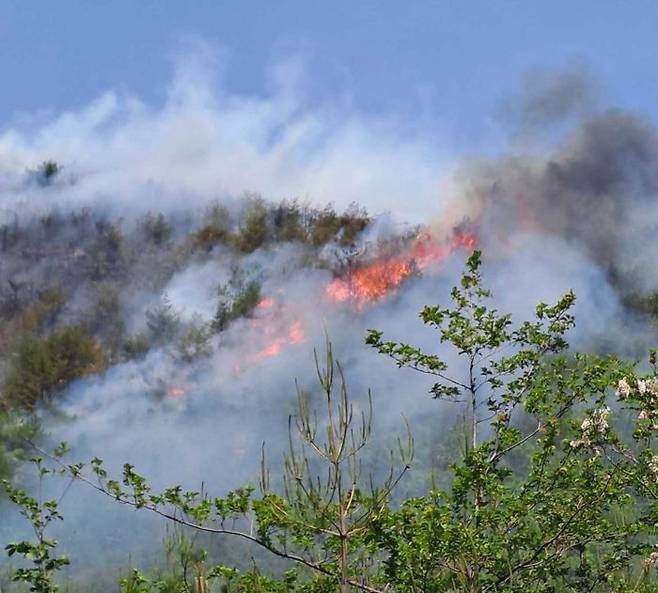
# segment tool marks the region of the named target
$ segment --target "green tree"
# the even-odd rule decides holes
[[[285,242],[304,242],[306,239],[306,232],[304,228],[301,209],[299,205],[296,201],[290,202],[285,201],[281,203],[275,208],[273,218],[273,224],[277,240]]]
[[[157,307],[146,311],[146,322],[148,333],[148,337],[151,344],[158,345],[166,344],[173,340],[179,331],[180,325],[180,319],[169,300],[165,295]]]
[[[36,182],[43,187],[50,185],[62,168],[58,163],[53,160],[45,160],[38,168],[35,173]]]
[[[262,200],[255,200],[251,205],[247,211],[244,224],[237,238],[237,244],[239,249],[246,253],[250,253],[263,246],[268,238],[267,210]]]
[[[5,408],[15,408],[32,409],[40,403],[48,402],[55,394],[61,392],[73,381],[86,375],[100,371],[104,364],[104,356],[95,339],[81,327],[72,326],[56,330],[45,338],[27,337],[19,342],[12,367],[3,386],[2,399]]]
[[[363,231],[370,221],[366,211],[355,203],[352,203],[341,216],[341,225],[340,244],[346,246],[354,243],[361,231]]]
[[[427,306],[421,313],[422,321],[439,332],[440,341],[454,349],[464,362],[462,368],[450,369],[441,356],[404,343],[384,341],[380,331],[371,330],[366,341],[398,364],[437,378],[431,392],[434,397],[463,404],[467,430],[467,446],[463,459],[454,465],[453,488],[406,501],[399,511],[387,510],[372,536],[386,556],[386,578],[400,592],[426,591],[513,592],[542,591],[633,591],[649,577],[653,527],[641,513],[648,496],[643,488],[634,488],[631,476],[647,474],[634,453],[640,441],[630,438],[627,443],[611,428],[610,389],[633,371],[615,358],[567,354],[564,335],[575,321],[569,310],[575,299],[569,292],[553,308],[540,303],[536,310],[536,319],[512,329],[512,318],[489,307],[490,292],[482,287],[479,251],[470,257],[461,285],[452,290],[453,308]],[[621,424],[628,420],[617,406]]]
[[[331,204],[321,210],[314,213],[311,223],[311,242],[318,247],[336,239],[340,245],[345,246],[352,244],[356,239],[359,233],[366,227],[369,222],[369,218],[365,210],[359,207],[355,204],[351,204],[340,216]]]
[[[193,235],[192,240],[193,247],[197,249],[209,252],[218,244],[224,244],[228,243],[230,236],[228,232],[222,228],[211,224],[209,224],[202,227]]]
[[[66,296],[60,287],[51,287],[40,291],[35,301],[23,310],[18,318],[18,326],[20,331],[38,334],[44,333],[54,327],[58,318],[66,303]]]
[[[126,360],[142,360],[147,354],[150,348],[149,338],[143,334],[139,334],[129,338],[123,345],[123,355]]]
[[[212,347],[210,342],[212,335],[212,329],[209,324],[203,323],[200,319],[195,317],[187,326],[183,332],[179,340],[176,348],[178,358],[185,362],[190,363],[199,358],[209,356],[212,351]]]
[[[37,419],[33,417],[22,417],[18,413],[12,412],[0,412],[0,480],[11,478],[18,464],[26,458],[25,447],[26,442],[35,440],[41,435],[40,425]]]
[[[90,250],[93,265],[92,276],[95,280],[102,280],[109,276],[116,276],[119,272],[123,271],[122,266],[125,262],[125,237],[120,227],[119,223],[111,224],[104,221],[97,221],[96,226],[97,236],[95,241]]]
[[[260,283],[253,281],[244,284],[239,275],[234,275],[234,277],[227,285],[220,287],[219,292],[220,297],[214,317],[211,326],[215,332],[220,332],[224,330],[230,322],[240,318],[249,316],[261,300],[261,294]]]
[[[342,225],[339,215],[336,212],[332,205],[328,205],[322,210],[315,214],[312,221],[311,232],[311,242],[316,246],[320,246],[336,238],[337,235]]]
[[[232,223],[229,211],[224,207],[217,204],[209,208],[205,214],[204,218],[205,224],[193,234],[191,240],[192,248],[209,252],[217,245],[230,245],[233,241],[231,230]]]
[[[91,469],[96,478],[83,475],[79,465],[71,466],[71,473],[105,494],[127,505],[150,510],[178,524],[207,533],[232,535],[245,539],[277,556],[299,565],[299,571],[287,573],[283,582],[259,574],[257,570],[241,574],[232,568],[220,565],[209,571],[207,579],[221,579],[228,590],[247,591],[256,583],[264,592],[285,591],[299,578],[304,591],[319,593],[337,590],[343,593],[353,590],[378,591],[368,584],[375,574],[379,559],[368,546],[367,540],[371,527],[387,505],[391,492],[410,467],[413,442],[399,443],[398,470],[392,462],[390,471],[379,486],[362,479],[360,457],[370,438],[372,406],[370,396],[364,412],[356,420],[341,367],[335,360],[329,343],[323,365],[315,358],[323,410],[324,425],[320,431],[317,413],[310,408],[306,391],[298,390],[298,413],[292,421],[289,452],[284,462],[283,493],[275,493],[270,486],[270,477],[264,461],[260,481],[261,497],[253,498],[253,487],[240,488],[222,497],[212,498],[204,494],[183,491],[179,485],[154,495],[145,478],[136,473],[132,465],[126,465],[120,481],[109,479],[100,459],[91,461]],[[255,530],[239,528],[241,517],[256,525]],[[312,470],[318,463],[321,467],[317,476]]]
[[[9,543],[5,547],[9,557],[17,555],[26,559],[31,564],[13,570],[12,581],[28,584],[30,592],[43,593],[57,593],[59,587],[54,580],[55,573],[70,563],[68,557],[54,555],[58,542],[47,537],[46,531],[51,523],[63,519],[58,510],[60,499],[41,501],[42,483],[45,477],[50,474],[64,474],[64,469],[51,469],[45,466],[41,457],[35,457],[31,459],[37,470],[39,496],[35,499],[24,490],[16,487],[6,480],[1,482],[11,501],[20,508],[20,513],[30,524],[34,532],[35,539]],[[60,457],[66,452],[66,447],[62,445],[53,452],[56,459]]]
[[[119,349],[124,338],[125,328],[122,305],[121,292],[116,285],[108,282],[95,283],[95,302],[87,322],[88,330],[100,338],[108,351],[114,356]]]
[[[173,230],[171,226],[167,221],[164,215],[161,213],[154,217],[151,213],[148,213],[143,220],[141,224],[145,236],[148,241],[159,247],[166,244],[172,236]]]
[[[258,498],[250,486],[217,498],[173,486],[158,493],[127,463],[120,480],[110,479],[100,459],[93,459],[88,476],[79,465],[68,467],[71,474],[123,504],[148,510],[181,525],[207,533],[241,538],[292,563],[295,569],[278,579],[253,570],[242,573],[222,564],[208,572],[207,579],[219,579],[227,591],[326,593],[364,591],[371,593],[646,593],[658,591],[658,446],[658,373],[656,352],[650,354],[648,375],[612,356],[586,355],[570,352],[564,335],[575,323],[570,311],[575,297],[569,292],[553,306],[538,304],[535,319],[515,325],[510,315],[502,314],[490,305],[491,293],[482,286],[480,252],[474,252],[460,283],[452,292],[452,307],[426,306],[420,314],[423,321],[438,332],[443,350],[429,353],[412,345],[384,340],[382,331],[370,330],[367,342],[400,365],[435,378],[431,395],[463,407],[466,431],[464,453],[452,466],[452,479],[446,488],[404,500],[399,507],[392,507],[389,494],[409,469],[411,442],[401,448],[401,465],[378,487],[364,488],[360,475],[362,454],[370,440],[370,406],[356,421],[343,374],[329,347],[323,366],[316,361],[323,413],[312,412],[306,392],[298,390],[298,414],[291,418],[290,448],[283,467],[283,488],[273,490],[264,462]],[[449,366],[443,357],[452,347],[463,363]]]

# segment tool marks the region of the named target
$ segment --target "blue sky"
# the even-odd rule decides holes
[[[223,83],[230,92],[256,95],[267,92],[267,69],[276,61],[295,58],[306,66],[305,92],[310,102],[345,97],[354,109],[367,113],[397,113],[404,120],[450,129],[455,145],[479,147],[502,100],[516,89],[521,74],[533,68],[559,67],[574,61],[585,62],[605,87],[610,103],[655,114],[658,110],[658,3],[646,1],[465,1],[443,2],[343,1],[321,2],[284,0],[225,2],[217,0],[178,1],[166,0],[61,0],[56,3],[3,0],[0,4],[0,71],[3,83],[0,95],[0,126],[5,127],[25,114],[79,109],[108,89],[132,94],[153,105],[162,102],[172,70],[172,58],[183,39],[198,37],[223,49],[227,57]]]

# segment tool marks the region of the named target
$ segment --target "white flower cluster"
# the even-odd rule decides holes
[[[593,432],[603,435],[609,427],[608,420],[610,409],[607,407],[595,410],[592,414],[584,419],[581,425],[581,429],[585,432]]]
[[[643,399],[645,407],[639,412],[638,420],[652,420],[652,428],[658,430],[658,377],[643,379],[638,379],[636,387],[631,385],[625,376],[618,383],[617,390],[617,394],[620,399],[625,400],[635,393]]]
[[[610,412],[610,408],[604,407],[593,411],[591,415],[585,417],[581,425],[581,438],[570,442],[571,448],[588,447],[592,445],[593,441],[600,437],[606,436],[609,426],[608,419]]]
[[[637,379],[637,391],[640,395],[644,395],[648,394],[654,397],[658,397],[658,377],[646,379]],[[635,389],[628,381],[627,377],[623,377],[618,383],[617,389],[616,393],[620,399],[626,399],[632,395]]]
[[[617,395],[620,399],[626,399],[630,396],[632,392],[632,388],[625,377],[618,382]]]
[[[644,562],[646,567],[651,568],[656,567],[658,564],[658,551],[654,551],[656,552],[653,552],[646,558]]]
[[[658,378],[651,378],[653,379],[642,380],[638,380],[637,385],[638,392],[642,395],[647,393],[654,397],[658,397]]]
[[[657,481],[658,479],[658,455],[654,455],[649,461],[648,463],[648,467],[649,471],[653,474]]]

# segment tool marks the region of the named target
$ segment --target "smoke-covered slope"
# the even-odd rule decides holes
[[[386,437],[400,427],[403,412],[418,437],[424,468],[432,467],[456,413],[426,396],[431,380],[392,368],[362,344],[367,328],[379,328],[398,339],[440,349],[415,318],[426,303],[445,302],[465,255],[477,246],[484,249],[487,279],[501,308],[525,319],[537,301],[552,301],[571,288],[577,293],[577,326],[570,339],[577,347],[634,355],[655,339],[650,310],[658,279],[653,261],[658,248],[658,145],[654,126],[638,115],[596,109],[581,97],[585,86],[556,78],[560,92],[544,84],[544,101],[525,99],[525,130],[499,155],[458,161],[448,171],[426,138],[397,138],[383,123],[355,119],[352,114],[306,111],[285,91],[263,100],[215,96],[199,73],[192,80],[179,73],[165,105],[156,109],[109,95],[81,112],[64,114],[35,131],[11,130],[0,136],[0,317],[1,400],[5,410],[37,411],[51,440],[69,440],[76,458],[103,457],[112,468],[129,461],[160,485],[177,482],[223,490],[255,478],[264,441],[270,457],[277,458],[286,441],[286,424],[294,402],[294,379],[311,388],[314,380],[313,349],[330,337],[355,392],[373,388],[377,426]],[[135,555],[153,547],[154,526],[76,487],[65,499],[63,542],[84,564],[113,542],[131,540]],[[555,136],[536,136],[556,119],[561,119]],[[126,560],[123,549],[104,563]],[[3,536],[14,528],[3,521]],[[333,199],[339,210],[324,206]]]

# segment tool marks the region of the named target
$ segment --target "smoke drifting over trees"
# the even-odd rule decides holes
[[[458,423],[456,410],[427,398],[429,378],[392,368],[362,344],[370,327],[429,350],[436,337],[410,323],[423,305],[445,301],[467,254],[477,245],[486,255],[485,277],[501,308],[524,318],[538,301],[552,302],[569,289],[576,292],[578,325],[569,338],[574,347],[635,357],[655,339],[658,235],[658,137],[654,125],[641,115],[605,108],[586,70],[531,76],[527,93],[503,111],[517,112],[508,146],[497,156],[448,160],[424,134],[397,135],[384,120],[373,121],[343,108],[306,108],[298,90],[284,84],[269,97],[237,97],[215,92],[207,63],[191,57],[179,67],[165,103],[157,108],[110,92],[78,112],[65,113],[32,130],[9,129],[0,134],[0,400],[6,412],[36,408],[49,439],[69,441],[77,458],[101,456],[113,470],[130,461],[161,486],[173,481],[225,491],[253,479],[258,472],[263,439],[273,459],[286,447],[285,423],[294,406],[294,378],[307,389],[314,381],[312,349],[330,335],[354,391],[373,390],[376,413],[373,431],[382,448],[403,411],[417,439],[424,472],[415,473],[409,491],[426,487],[445,468],[447,444],[438,437]],[[149,518],[136,518],[76,487],[63,502],[62,545],[94,572],[94,556],[118,538],[134,541],[134,555],[150,560],[158,529]],[[379,283],[375,298],[353,298],[359,270],[374,270]],[[0,472],[7,468],[18,446],[7,437]],[[339,278],[348,295],[340,300],[326,288]],[[125,553],[103,556],[105,564],[125,566]],[[4,519],[0,531],[3,542],[16,527]]]

